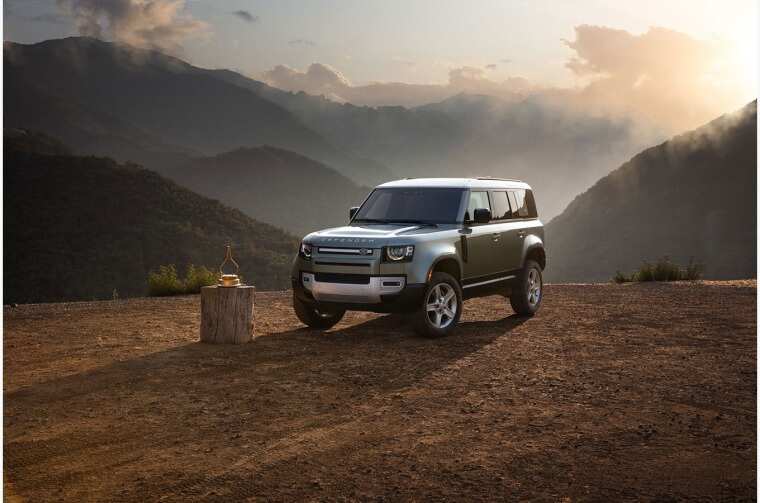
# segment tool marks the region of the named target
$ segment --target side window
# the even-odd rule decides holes
[[[493,218],[496,220],[503,219],[507,219],[511,218],[511,212],[508,200],[507,193],[504,191],[499,191],[497,192],[493,192],[491,193],[493,205]]]
[[[528,216],[531,218],[538,218],[537,209],[534,196],[532,191],[528,190],[526,193],[526,204],[528,208]]]
[[[530,212],[526,200],[526,189],[515,189],[514,191],[510,191],[510,201],[512,202],[514,198],[513,217],[516,218],[529,218]]]
[[[487,192],[483,191],[474,192],[474,191],[470,193],[470,197],[467,210],[465,213],[464,218],[465,221],[471,221],[474,216],[474,210],[480,208],[485,208],[491,210],[490,206]]]
[[[519,218],[517,214],[517,211],[518,207],[516,198],[515,193],[514,191],[509,191],[508,194],[509,201],[511,208],[511,218]]]

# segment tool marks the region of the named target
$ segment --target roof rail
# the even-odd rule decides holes
[[[475,177],[475,179],[480,180],[493,180],[502,181],[519,182],[524,183],[522,180],[510,178],[506,178],[487,176],[478,176],[480,177]]]

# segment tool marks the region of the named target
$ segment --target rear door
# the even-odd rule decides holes
[[[521,222],[513,221],[513,211],[516,207],[516,203],[512,202],[514,198],[514,194],[510,195],[506,189],[499,189],[491,192],[491,199],[495,210],[494,217],[494,232],[498,234],[498,240],[496,243],[498,251],[498,267],[494,272],[506,273],[511,272],[520,267],[522,244],[520,236]]]
[[[475,224],[472,220],[474,216],[474,209],[485,208],[493,212],[487,190],[474,190],[470,192],[468,206],[464,216],[466,226],[462,234],[466,237],[467,249],[467,259],[463,265],[464,269],[463,278],[466,282],[474,282],[480,277],[488,275],[494,272],[494,257],[498,256],[497,241],[494,240],[492,224]]]
[[[502,251],[507,269],[513,271],[522,268],[524,241],[526,236],[534,231],[538,224],[536,208],[531,191],[524,189],[507,189],[508,200],[510,204],[511,212],[506,228],[502,233]]]

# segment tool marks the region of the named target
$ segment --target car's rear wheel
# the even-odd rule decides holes
[[[543,295],[543,287],[542,272],[539,264],[532,260],[527,260],[524,267],[519,273],[516,284],[512,291],[510,298],[510,302],[513,309],[518,315],[530,316],[534,315],[539,309]]]
[[[341,320],[345,314],[345,310],[329,311],[322,309],[316,304],[309,304],[302,301],[293,295],[293,304],[294,310],[299,320],[306,325],[312,328],[324,330],[331,328]]]
[[[463,303],[461,287],[455,278],[448,273],[438,272],[433,274],[424,294],[422,306],[415,318],[415,330],[422,335],[430,337],[441,337],[449,334],[456,327],[461,315]]]

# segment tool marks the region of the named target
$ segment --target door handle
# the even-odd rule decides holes
[[[498,242],[501,236],[501,233],[493,233],[491,234],[493,242]]]
[[[524,238],[526,236],[526,232],[521,230],[522,231],[518,231],[518,237],[520,238]]]

